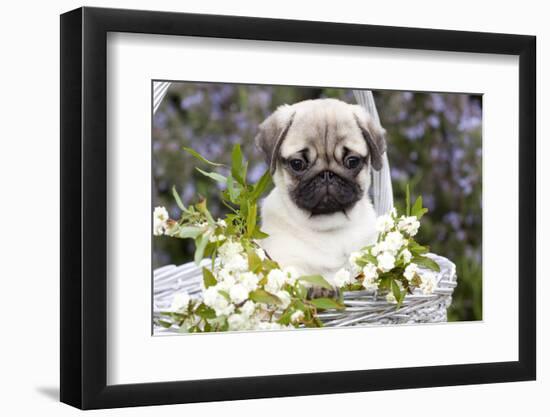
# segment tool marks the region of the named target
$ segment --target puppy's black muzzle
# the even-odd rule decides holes
[[[361,198],[362,192],[359,186],[353,182],[342,177],[330,170],[325,170],[311,178],[302,180],[292,194],[294,200],[297,205],[302,208],[309,211],[313,215],[331,214],[337,212],[345,211],[350,208]]]

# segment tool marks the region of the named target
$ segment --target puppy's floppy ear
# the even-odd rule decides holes
[[[255,138],[255,143],[263,152],[271,174],[275,172],[280,149],[283,142],[293,121],[295,113],[289,105],[282,105],[259,126],[259,132]]]
[[[354,116],[357,123],[367,144],[372,165],[375,170],[379,171],[382,167],[382,157],[386,149],[386,143],[385,136],[386,132],[384,128],[372,118],[362,106],[356,105],[354,109]]]

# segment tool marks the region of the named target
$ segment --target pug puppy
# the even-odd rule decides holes
[[[262,229],[270,236],[260,242],[265,251],[283,267],[292,265],[302,274],[320,274],[333,283],[333,277],[348,261],[350,253],[376,241],[375,219],[376,215],[368,194],[371,169],[380,170],[382,166],[382,156],[385,151],[385,130],[369,116],[363,107],[334,99],[315,99],[280,107],[260,125],[255,141],[264,154],[273,178],[275,187],[265,199],[261,207]]]

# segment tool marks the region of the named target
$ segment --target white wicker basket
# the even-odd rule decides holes
[[[413,294],[407,295],[401,307],[397,309],[395,304],[388,303],[384,296],[380,296],[374,292],[362,291],[344,292],[345,311],[325,311],[319,315],[326,327],[336,327],[360,325],[375,325],[409,323],[431,323],[447,321],[447,309],[451,303],[453,291],[457,284],[456,267],[451,261],[444,257],[433,254],[429,254],[439,265],[441,270],[437,275],[437,286],[433,294],[427,295],[423,294],[417,289]],[[211,265],[211,260],[204,260],[199,267],[191,262],[179,266],[171,265],[154,270],[154,317],[159,318],[162,311],[168,311],[174,294],[185,290],[192,298],[200,298],[202,290],[202,278],[201,267]],[[154,333],[159,334],[176,331],[176,329],[167,329],[155,326]]]

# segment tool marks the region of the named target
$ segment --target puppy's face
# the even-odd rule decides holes
[[[256,141],[265,154],[277,186],[284,187],[291,201],[298,207],[308,212],[311,216],[328,215],[349,210],[361,199],[365,197],[369,182],[369,170],[371,166],[375,169],[381,169],[381,157],[385,149],[384,132],[382,128],[374,123],[362,107],[348,104],[334,99],[307,100],[290,106],[282,106],[261,125]]]

